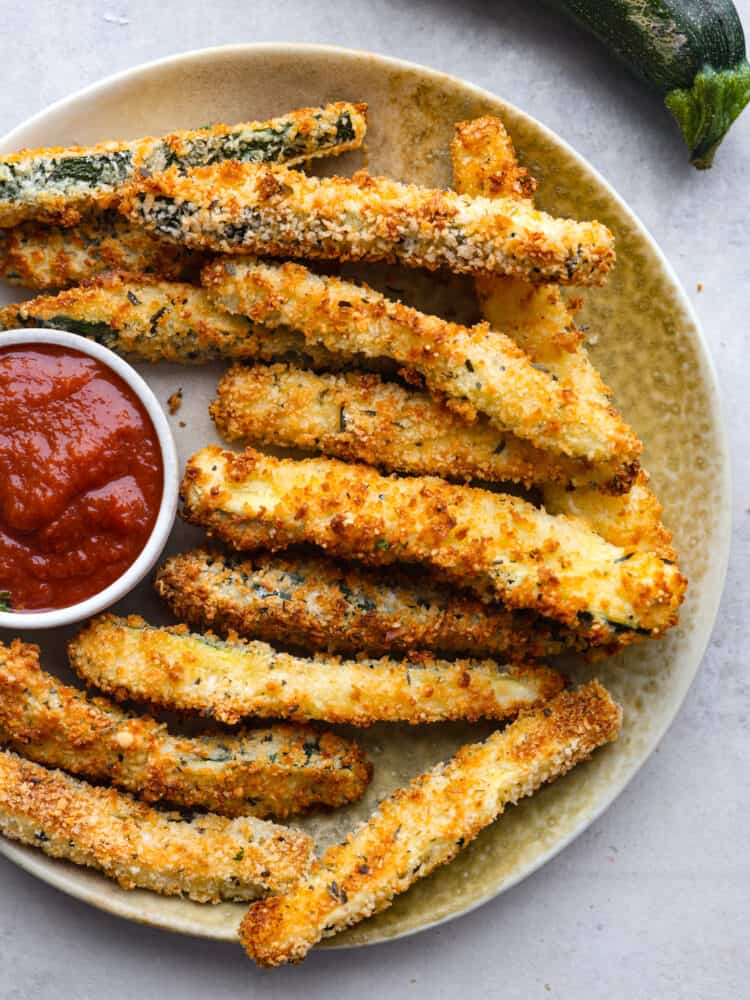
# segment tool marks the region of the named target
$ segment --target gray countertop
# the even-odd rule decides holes
[[[244,41],[301,41],[334,43],[399,56],[459,75],[514,102],[559,133],[598,168],[642,218],[670,259],[698,310],[718,369],[733,453],[735,530],[728,582],[711,646],[681,713],[659,748],[618,801],[574,844],[524,883],[461,920],[405,940],[361,951],[314,953],[302,967],[259,974],[236,947],[188,939],[126,923],[70,899],[0,859],[0,1000],[182,997],[317,997],[508,998],[737,998],[746,994],[750,973],[747,912],[750,885],[747,634],[744,611],[750,592],[747,569],[750,552],[750,390],[750,242],[747,225],[750,172],[750,110],[734,128],[710,173],[694,172],[666,112],[602,51],[536,2],[329,0],[324,5],[295,0],[181,0],[92,2],[5,0],[0,28],[4,81],[0,134],[53,101],[113,72],[178,51]],[[750,0],[736,3],[750,28]]]

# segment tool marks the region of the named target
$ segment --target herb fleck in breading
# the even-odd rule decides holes
[[[232,126],[222,125],[191,131],[179,131],[160,138],[149,137],[124,142],[108,141],[95,146],[28,150],[0,157],[0,227],[10,227],[29,219],[54,220],[69,226],[78,222],[82,212],[95,208],[105,209],[117,204],[124,185],[139,171],[147,174],[172,169],[182,171],[201,165],[243,161],[249,163],[275,162],[295,165],[320,156],[339,154],[362,144],[366,128],[366,105],[341,102],[315,108],[304,108],[265,122],[251,122]]]
[[[251,715],[307,721],[312,719],[365,726],[377,721],[427,722],[463,719],[506,718],[555,694],[563,684],[561,676],[549,668],[518,665],[502,667],[493,661],[440,661],[426,654],[406,662],[384,658],[377,660],[341,660],[328,654],[307,658],[281,652],[260,641],[221,640],[214,636],[189,633],[186,628],[156,629],[135,616],[125,620],[103,615],[72,640],[68,648],[72,666],[85,680],[118,697],[123,695],[176,709],[196,710],[232,725]]]
[[[570,284],[602,284],[615,261],[612,233],[597,221],[580,222],[552,217],[511,199],[466,198],[449,191],[427,189],[360,172],[349,178],[336,177],[316,178],[282,166],[227,162],[182,173],[176,166],[160,174],[135,176],[122,200],[120,208],[131,221],[159,235],[193,248],[225,253],[254,253],[276,256],[345,260],[390,261],[434,270],[442,266],[456,273],[514,274],[538,281],[558,281]]]
[[[502,813],[507,805],[533,793],[542,785],[561,776],[601,746],[617,738],[622,713],[603,687],[594,681],[574,692],[563,692],[542,709],[526,712],[502,732],[494,732],[485,742],[464,745],[452,759],[415,778],[407,788],[400,789],[381,802],[374,814],[342,843],[329,848],[308,874],[287,892],[251,906],[240,928],[240,938],[248,953],[262,967],[300,961],[317,942],[389,906],[395,896],[451,859]]]
[[[316,805],[338,806],[356,800],[364,793],[370,778],[370,766],[357,745],[336,735],[305,727],[280,724],[231,734],[211,731],[192,736],[174,735],[152,718],[126,712],[104,698],[91,699],[40,670],[37,648],[15,640],[8,648],[0,644],[0,732],[14,750],[39,763],[60,768],[94,780],[110,782],[152,803],[163,799],[185,808],[203,808],[227,816],[287,817]]]
[[[604,541],[581,519],[552,515],[517,497],[449,483],[434,477],[387,477],[363,465],[348,465],[333,459],[282,460],[248,449],[241,455],[210,446],[189,459],[183,483],[183,516],[239,549],[280,548],[311,542],[333,555],[375,564],[402,562],[424,564],[443,577],[474,590],[485,600],[501,600],[507,607],[534,610],[581,632],[590,642],[608,644],[619,634],[634,639],[644,632],[658,637],[676,622],[686,582],[675,567],[652,553],[639,552],[627,562],[618,562],[624,551]]]
[[[46,854],[102,870],[126,889],[143,888],[167,895],[185,896],[198,902],[247,901],[287,887],[307,871],[312,861],[313,844],[308,835],[249,816],[231,819],[206,812],[185,820],[179,813],[159,812],[129,795],[106,787],[94,787],[59,770],[49,770],[7,751],[0,751],[0,832],[7,838],[40,847]],[[241,861],[236,860],[240,849],[244,853]]]

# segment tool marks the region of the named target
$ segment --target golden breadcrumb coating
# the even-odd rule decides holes
[[[158,811],[125,793],[104,787],[94,787],[59,770],[48,770],[9,751],[0,751],[0,832],[8,838],[40,848],[45,854],[103,871],[125,889],[143,888],[166,895],[185,896],[198,902],[245,901],[289,887],[309,869],[313,856],[313,843],[309,835],[252,817],[228,818],[208,813],[185,819],[178,813]]]
[[[240,926],[240,938],[251,959],[266,967],[301,961],[316,943],[388,907],[397,895],[450,860],[483,829],[502,814],[506,806],[534,793],[540,786],[564,774],[599,747],[618,738],[622,712],[603,687],[595,681],[575,691],[562,693],[544,707],[523,713],[514,723],[482,742],[463,746],[450,761],[437,765],[385,799],[370,819],[352,832],[343,843],[329,848],[311,872],[285,893],[252,905]]]
[[[24,327],[26,325],[20,316],[19,309],[21,303],[14,303],[9,305],[0,306],[0,332],[9,331]]]
[[[12,284],[40,291],[67,288],[107,271],[123,271],[157,275],[165,279],[188,280],[195,277],[206,257],[156,238],[151,234],[130,224],[115,210],[87,213],[76,226],[68,228],[29,222],[0,232],[0,277]]]
[[[677,563],[677,554],[672,542],[672,536],[661,520],[663,507],[649,486],[649,475],[642,468],[630,489],[620,496],[610,495],[593,488],[564,489],[548,483],[543,486],[544,506],[551,513],[581,517],[600,535],[608,541],[625,549],[656,554],[663,560]]]
[[[531,280],[590,285],[603,283],[616,260],[612,234],[600,222],[557,219],[509,197],[496,201],[410,185],[360,171],[351,178],[309,176],[282,166],[225,162],[183,173],[175,166],[160,174],[134,176],[122,199],[121,210],[134,223],[171,240],[193,248],[228,253],[255,253],[276,256],[363,261],[387,261],[434,270],[442,266],[456,273],[519,275]]]
[[[223,258],[206,266],[201,280],[218,305],[270,328],[289,328],[301,331],[312,345],[378,357],[387,356],[422,375],[430,392],[470,419],[483,412],[498,430],[515,434],[553,452],[593,461],[617,458],[619,466],[636,461],[640,444],[608,407],[581,407],[575,393],[560,390],[555,379],[545,370],[539,370],[509,338],[484,324],[469,328],[427,315],[387,298],[364,285],[314,273],[298,264],[268,264],[249,258]]]
[[[548,366],[565,386],[594,401],[605,401],[609,393],[589,359],[580,333],[576,330],[573,313],[558,289],[551,284],[541,289],[519,279],[478,279],[477,290],[483,314],[492,324],[499,324],[534,361]],[[676,561],[671,536],[661,521],[663,508],[649,487],[647,473],[641,469],[632,488],[619,499],[577,482],[573,492],[560,488],[550,479],[542,491],[545,507],[552,512],[583,516],[607,541],[628,549],[653,552],[664,559]],[[513,143],[500,120],[492,116],[458,124],[452,147],[455,186],[460,193],[493,197],[531,197],[534,191],[521,192],[514,178],[519,168]]]
[[[186,626],[156,629],[137,616],[124,619],[106,615],[94,620],[68,644],[71,667],[86,681],[119,698],[146,700],[168,708],[195,710],[231,725],[251,714],[304,721],[313,719],[364,726],[380,721],[423,722],[486,718],[505,719],[522,709],[542,702],[563,688],[562,676],[549,668],[522,665],[501,666],[491,660],[441,662],[424,653],[403,661],[384,658],[377,660],[341,660],[328,654],[309,658],[283,653],[260,641],[248,642],[231,635],[228,640],[189,632]]]
[[[456,136],[451,147],[455,186],[458,192],[473,195],[481,195],[489,198],[502,197],[532,200],[538,183],[518,162],[515,149],[511,138],[500,119],[491,115],[455,124]]]
[[[498,432],[482,415],[471,424],[427,394],[371,373],[351,372],[318,374],[294,364],[256,365],[231,367],[222,378],[210,411],[219,432],[229,441],[244,441],[316,451],[344,460],[362,462],[390,471],[439,475],[454,481],[519,482],[528,487],[553,480],[563,486],[601,481],[611,487],[616,476],[614,465],[595,464],[551,454],[510,433]]]
[[[346,367],[362,367],[393,375],[398,367],[387,358],[375,359],[309,345],[301,333],[285,329],[268,330],[217,308],[204,290],[187,283],[162,280],[159,276],[109,271],[55,295],[42,296],[0,308],[0,330],[32,326],[65,330],[85,336],[135,360],[151,362],[165,361],[186,365],[201,365],[220,359],[271,361],[288,358],[316,370],[339,370]]]
[[[313,367],[336,368],[348,361],[321,348],[308,347],[302,335],[291,331],[262,329],[243,317],[233,316],[214,306],[206,291],[187,283],[166,281],[156,276],[125,273],[106,273],[56,295],[42,296],[0,309],[0,328],[36,326],[67,330],[90,338],[119,353],[148,362],[166,361],[186,365],[198,365],[225,358],[235,360],[269,360],[289,356],[298,357]]]
[[[353,742],[308,727],[280,725],[235,734],[208,732],[191,737],[174,735],[150,717],[127,713],[106,699],[89,697],[39,669],[38,647],[14,640],[8,648],[0,644],[0,738],[22,755],[44,765],[58,767],[94,780],[111,782],[151,803],[163,799],[185,808],[203,808],[227,816],[248,815],[283,818],[316,805],[338,806],[359,799],[368,785],[372,769],[362,751]]]
[[[425,564],[460,585],[471,587],[487,600],[501,600],[510,608],[528,608],[571,626],[595,643],[610,643],[614,635],[632,639],[641,634],[660,635],[674,623],[685,585],[677,569],[651,554],[626,551],[603,540],[580,519],[552,515],[519,498],[449,483],[435,477],[387,477],[364,465],[348,465],[333,459],[282,460],[248,449],[241,455],[212,446],[199,451],[188,462],[182,486],[183,516],[239,549],[284,548],[296,543],[314,543],[336,556],[349,557],[373,564],[400,562]]]
[[[42,219],[73,226],[85,211],[95,208],[106,209],[116,204],[124,186],[139,170],[146,173],[162,171],[170,166],[183,171],[193,166],[227,161],[274,162],[295,165],[317,157],[342,153],[361,145],[366,131],[366,105],[340,102],[314,108],[303,108],[264,122],[248,122],[235,125],[218,124],[200,129],[177,131],[160,138],[148,137],[125,141],[106,141],[94,146],[54,147],[22,151],[0,157],[0,227],[12,227],[28,219]]]
[[[610,391],[590,361],[583,343],[583,335],[576,325],[573,311],[555,285],[537,286],[517,277],[497,278],[479,277],[476,284],[482,314],[491,325],[504,331],[534,362],[549,371],[560,382],[560,391],[574,391],[592,411],[607,410],[623,427],[627,427],[610,402]],[[499,119],[490,116],[457,124],[452,148],[455,188],[461,194],[498,199],[511,198],[525,205],[533,195],[533,187],[522,192],[514,179],[519,169],[512,141]],[[633,431],[627,428],[628,433],[635,439]]]
[[[544,657],[587,646],[574,632],[529,612],[507,610],[498,604],[486,604],[470,593],[443,585],[422,574],[394,573],[297,553],[287,558],[261,553],[251,558],[234,558],[218,552],[196,550],[168,558],[157,574],[155,588],[179,620],[199,629],[211,628],[225,635],[232,631],[244,637],[338,653],[378,655],[424,649],[451,655],[500,658],[515,661]]]

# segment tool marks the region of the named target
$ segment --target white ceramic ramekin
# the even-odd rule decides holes
[[[96,359],[120,377],[138,397],[152,422],[159,441],[163,466],[163,491],[159,509],[154,527],[144,547],[136,559],[122,575],[105,589],[82,602],[64,608],[40,612],[0,612],[0,628],[16,630],[45,629],[72,624],[99,613],[125,596],[150,572],[159,557],[170,534],[175,518],[179,486],[177,454],[171,430],[163,410],[152,391],[140,375],[124,360],[108,349],[79,335],[61,331],[40,329],[25,329],[0,333],[0,347],[22,344],[48,344],[75,350]]]

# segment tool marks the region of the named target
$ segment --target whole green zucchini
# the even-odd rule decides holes
[[[689,148],[691,162],[698,168],[710,167],[716,150],[732,123],[750,100],[750,69],[746,57],[745,38],[738,13],[732,0],[570,0],[550,0],[553,4],[595,35],[639,77],[663,95],[666,105],[677,121]]]

